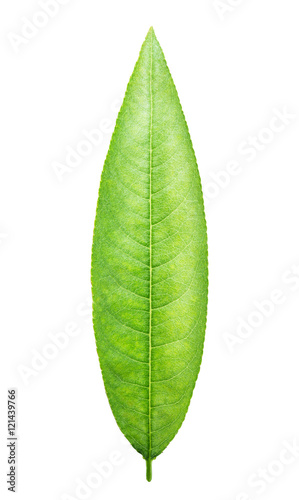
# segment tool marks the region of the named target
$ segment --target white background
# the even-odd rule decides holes
[[[1,265],[1,383],[0,456],[1,498],[12,498],[6,489],[7,458],[6,437],[6,400],[8,387],[18,387],[18,497],[22,500],[67,500],[84,497],[76,492],[79,479],[85,483],[95,478],[93,462],[106,462],[101,486],[86,491],[85,498],[118,499],[185,498],[212,500],[299,500],[299,454],[283,451],[299,439],[298,364],[299,338],[298,298],[299,234],[299,172],[298,127],[299,119],[298,24],[299,8],[297,0],[224,0],[217,5],[211,0],[177,2],[168,0],[132,1],[65,0],[51,20],[36,16],[42,10],[36,0],[16,0],[1,2],[1,103],[0,255]],[[176,438],[153,464],[153,482],[145,482],[145,461],[123,441],[105,396],[90,319],[90,256],[93,226],[100,176],[118,106],[123,95],[143,40],[151,24],[161,44],[180,96],[194,145],[205,192],[209,242],[210,280],[209,310],[205,349],[201,372],[186,420]],[[58,162],[65,166],[67,149],[80,147],[84,132],[101,126],[104,140],[58,179],[54,167]],[[21,36],[28,19],[48,23],[31,34],[31,39],[12,43],[12,36]],[[52,339],[71,323],[77,336],[59,335],[68,344],[55,350]],[[256,144],[262,151],[244,152],[250,136],[263,139]],[[278,111],[293,115],[284,123],[274,119]],[[234,160],[235,176],[223,172]],[[279,297],[281,304],[270,305],[263,301]],[[268,475],[256,485],[257,478],[265,468]],[[118,451],[118,464],[112,463],[112,451]],[[273,134],[269,129],[270,122],[281,129]],[[256,313],[262,301],[267,315]],[[41,361],[44,352],[54,359]],[[222,171],[216,184],[212,177]]]

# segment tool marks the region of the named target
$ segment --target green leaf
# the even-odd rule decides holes
[[[208,280],[206,224],[200,178],[190,137],[178,96],[161,48],[151,27],[144,42],[121,107],[102,174],[95,224],[92,257],[93,322],[98,353],[106,391],[112,411],[119,427],[132,445],[147,460],[147,479],[151,481],[151,461],[162,453],[178,431],[185,417],[199,371],[203,349],[206,319]]]

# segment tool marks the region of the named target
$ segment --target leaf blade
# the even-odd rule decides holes
[[[206,318],[208,278],[207,267],[207,236],[201,185],[196,161],[188,129],[174,84],[160,46],[151,28],[146,38],[128,86],[123,104],[119,114],[102,174],[95,225],[92,258],[93,319],[99,357],[108,399],[118,425],[134,447],[147,461],[148,477],[151,477],[151,460],[160,454],[174,437],[184,420],[199,371],[203,348]]]

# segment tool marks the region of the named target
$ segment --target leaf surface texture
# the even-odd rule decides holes
[[[176,434],[185,417],[199,371],[202,356],[206,321],[208,280],[207,261],[207,235],[201,184],[195,156],[186,123],[176,90],[161,48],[152,29],[149,30],[128,85],[124,101],[119,114],[102,174],[95,224],[92,257],[93,320],[98,353],[108,399],[118,425],[131,444],[149,462],[163,451]]]

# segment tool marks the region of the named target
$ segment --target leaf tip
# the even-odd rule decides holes
[[[155,32],[153,26],[151,26],[148,31],[146,38],[147,39],[157,38],[156,37]]]

